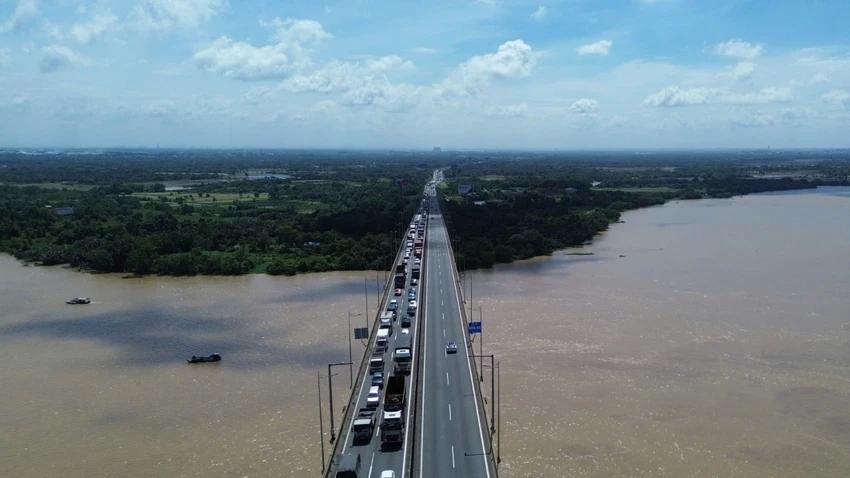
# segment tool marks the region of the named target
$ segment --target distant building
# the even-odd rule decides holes
[[[471,185],[466,185],[462,184],[458,186],[457,190],[458,194],[459,194],[463,196],[468,195],[472,192],[473,188]]]
[[[483,206],[488,202],[484,201],[475,201],[472,203],[476,206]]]
[[[73,207],[58,207],[53,209],[54,214],[58,216],[68,216],[72,215],[76,212],[75,211]]]
[[[434,147],[433,148],[433,152],[438,153],[442,151],[441,147],[437,146],[436,146]]]

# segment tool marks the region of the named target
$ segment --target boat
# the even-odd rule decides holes
[[[220,362],[222,358],[221,355],[217,353],[212,354],[207,356],[196,356],[194,355],[186,361],[191,364],[200,363]]]
[[[66,304],[73,305],[86,305],[91,303],[91,299],[86,297],[77,297],[79,298],[74,298],[66,301]]]

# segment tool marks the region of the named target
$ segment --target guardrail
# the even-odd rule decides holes
[[[387,280],[384,286],[367,343],[358,369],[357,380],[352,386],[346,406],[341,420],[337,438],[332,449],[329,461],[324,474],[325,478],[331,478],[336,469],[336,460],[340,453],[339,447],[345,442],[344,434],[345,428],[350,422],[352,415],[356,410],[356,405],[359,398],[358,394],[360,382],[364,380],[366,368],[369,364],[368,357],[377,335],[381,312],[385,310],[387,298],[394,282],[395,269],[401,262],[406,241],[402,239]]]

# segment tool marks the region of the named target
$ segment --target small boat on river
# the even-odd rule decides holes
[[[79,298],[74,298],[66,301],[66,304],[73,305],[86,305],[91,303],[91,299],[86,297],[77,297]]]
[[[193,356],[186,361],[191,364],[202,363],[220,362],[222,358],[221,355],[217,353],[212,354],[207,356]]]

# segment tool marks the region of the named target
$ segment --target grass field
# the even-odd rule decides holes
[[[165,198],[170,202],[177,203],[177,198],[183,198],[186,205],[225,205],[234,204],[239,202],[262,201],[267,201],[269,198],[267,193],[260,193],[256,198],[253,193],[238,194],[240,193],[193,193],[190,191],[174,191],[172,192],[143,192],[133,193],[132,196],[150,200],[160,200],[160,198]]]

